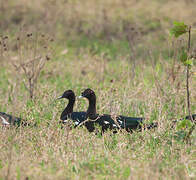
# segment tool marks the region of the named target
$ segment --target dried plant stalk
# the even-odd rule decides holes
[[[17,73],[22,79],[21,81],[25,84],[24,85],[28,91],[30,99],[33,99],[35,95],[35,92],[38,78],[42,69],[43,69],[46,63],[46,62],[51,59],[49,58],[50,54],[51,46],[50,46],[52,39],[43,34],[34,33],[29,33],[21,32],[19,36],[16,38],[15,42],[11,42],[10,45],[10,49],[6,49],[8,52],[9,56],[6,57],[11,59],[10,60],[10,61]],[[4,46],[6,47],[7,48],[7,46],[4,39],[2,38],[1,42],[3,46],[1,46],[1,59],[5,59],[5,49]],[[14,47],[14,52],[13,50]],[[14,54],[15,56],[12,55]]]

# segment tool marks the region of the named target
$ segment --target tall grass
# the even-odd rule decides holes
[[[13,47],[21,27],[25,33],[32,32],[43,33],[50,37],[54,37],[51,58],[40,73],[37,83],[36,95],[33,101],[29,100],[28,93],[21,79],[26,78],[22,75],[18,80],[18,75],[12,63],[14,57],[19,55],[15,48],[9,48],[0,55],[0,110],[20,116],[30,122],[37,122],[37,127],[12,127],[8,128],[2,127],[0,133],[0,179],[124,179],[194,179],[196,174],[195,151],[196,133],[194,132],[191,138],[191,144],[187,144],[182,141],[183,133],[176,128],[170,129],[171,121],[187,114],[186,104],[184,70],[177,58],[178,49],[183,45],[182,40],[174,42],[168,36],[168,28],[173,19],[188,21],[194,23],[194,9],[195,1],[180,1],[176,2],[160,1],[133,1],[107,0],[105,1],[35,1],[31,2],[21,1],[4,1],[1,5],[1,35],[8,36],[9,46]],[[135,132],[131,134],[124,132],[114,135],[107,131],[103,136],[88,133],[86,129],[81,127],[77,129],[62,128],[58,125],[60,114],[68,101],[54,101],[65,89],[73,89],[78,96],[87,86],[95,90],[97,97],[97,109],[99,113],[121,114],[129,116],[142,116],[146,118],[145,122],[159,122],[159,128],[153,131]],[[195,77],[191,75],[190,84],[192,113],[196,113],[196,94],[195,90],[196,84]],[[138,40],[134,43],[135,55],[132,54],[132,49],[126,35],[134,27]],[[76,102],[74,109],[77,111],[86,110],[88,105],[86,100]],[[133,75],[133,60],[135,61],[134,76]],[[28,57],[23,55],[23,59],[27,61]],[[128,31],[124,26],[128,24]],[[196,37],[193,33],[193,42]],[[195,67],[191,70],[195,72]]]

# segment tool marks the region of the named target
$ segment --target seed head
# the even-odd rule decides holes
[[[46,60],[49,61],[50,60],[50,56],[49,58],[47,54],[46,56]]]
[[[28,33],[27,36],[27,37],[31,37],[32,35],[32,33]]]
[[[3,39],[8,39],[8,36],[4,36]]]

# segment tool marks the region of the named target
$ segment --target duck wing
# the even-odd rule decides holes
[[[74,112],[63,117],[62,116],[62,120],[61,118],[63,124],[69,123],[68,122],[68,120],[72,120],[75,126],[76,127],[80,125],[78,124],[80,124],[84,121],[86,120],[86,112],[82,112],[84,111],[80,112]]]

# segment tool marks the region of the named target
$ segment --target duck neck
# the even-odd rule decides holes
[[[93,120],[97,118],[96,107],[96,97],[92,97],[94,98],[89,99],[89,105],[86,116],[88,116],[86,117]]]
[[[64,110],[61,115],[61,119],[62,119],[66,116],[72,113],[73,111],[73,107],[75,102],[75,98],[73,99],[67,99],[69,100],[68,104]]]

